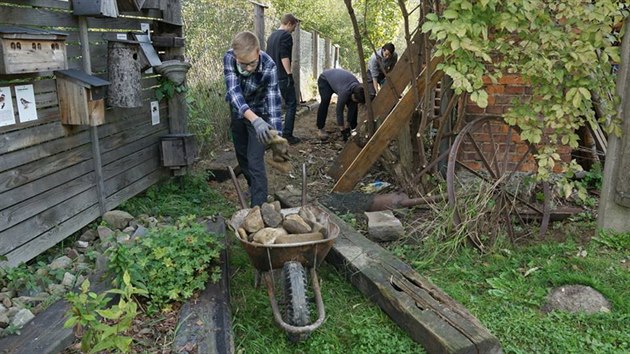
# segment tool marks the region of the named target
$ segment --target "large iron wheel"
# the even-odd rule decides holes
[[[542,237],[546,231],[550,216],[550,189],[547,183],[536,182],[532,176],[536,166],[534,156],[536,149],[533,145],[523,142],[517,129],[506,124],[499,118],[482,117],[464,126],[454,141],[449,154],[447,169],[447,189],[449,204],[453,213],[454,224],[458,227],[466,227],[467,236],[481,251],[501,237],[508,237],[513,243],[524,238]]]
[[[284,319],[286,323],[294,326],[301,327],[308,325],[310,321],[308,301],[307,298],[307,282],[305,269],[300,262],[288,262],[284,264],[282,271],[282,279],[286,304],[285,305]],[[310,333],[293,333],[287,332],[288,338],[291,342],[297,342],[305,340]]]

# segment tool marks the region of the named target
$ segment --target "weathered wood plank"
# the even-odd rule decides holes
[[[107,169],[109,164],[130,154],[151,145],[156,144],[160,141],[161,136],[168,134],[168,130],[166,127],[162,127],[162,129],[155,131],[151,134],[140,138],[119,148],[111,150],[103,154],[102,160],[103,164]]]
[[[343,272],[355,286],[368,298],[376,303],[415,341],[422,344],[429,353],[501,353],[500,343],[479,321],[462,306],[433,284],[427,279],[420,276],[409,266],[378,245],[372,242],[348,226],[338,217],[330,212],[331,220],[340,227],[341,232],[326,260]]]
[[[124,153],[126,154],[121,158],[113,162],[103,166],[103,177],[107,179],[111,178],[130,168],[137,165],[141,162],[147,161],[153,159],[159,159],[159,146],[156,141],[151,145],[147,146],[138,151]]]
[[[333,188],[334,192],[350,192],[358,182],[378,159],[391,140],[399,133],[402,128],[406,126],[416,108],[415,101],[416,96],[413,90],[409,90],[391,112],[390,112],[374,134],[339,179]],[[433,71],[429,87],[433,87],[440,80],[443,75],[443,71]],[[424,75],[421,73],[418,77],[418,94],[421,98],[424,94],[425,86],[422,79]],[[436,57],[433,61],[439,61]]]
[[[28,129],[24,129],[5,133],[0,136],[0,155],[38,144],[63,137],[65,135],[65,131],[59,121],[53,121],[46,124],[39,125]]]
[[[70,309],[70,305],[64,300],[59,300],[42,312],[37,315],[33,320],[26,324],[19,335],[8,336],[4,338],[0,339],[0,352],[4,354],[52,354],[61,353],[74,342],[75,338],[72,328],[65,329],[63,325],[67,319],[66,315]],[[111,288],[111,282],[107,279],[103,281],[103,274],[94,274],[90,276],[90,290],[96,293],[101,293]]]
[[[154,171],[160,168],[159,158],[155,157],[151,159],[143,161],[139,161],[135,160],[132,162],[137,164],[129,167],[128,165],[128,169],[121,171],[105,181],[105,193],[108,197],[120,190],[121,190],[137,181]]]
[[[40,239],[39,235],[55,228],[60,224],[70,219],[75,215],[80,213],[97,202],[96,188],[94,187],[69,198],[63,202],[15,226],[0,232],[0,254],[6,255],[13,251],[22,245],[36,238]],[[49,242],[48,247],[54,244]]]
[[[89,159],[74,165],[70,168],[63,168],[67,166],[52,164],[59,170],[41,178],[33,178],[33,176],[22,176],[27,182],[16,188],[11,189],[3,193],[0,193],[0,210],[7,208],[19,202],[40,194],[51,188],[56,187],[81,176],[93,170],[93,160]],[[90,157],[87,153],[85,157]]]
[[[58,0],[1,0],[0,2],[5,3],[10,3],[22,5],[29,5],[34,7],[38,7],[49,8],[70,10],[71,8],[70,1]]]
[[[70,180],[62,185],[50,189],[38,195],[28,198],[30,196],[24,196],[25,200],[15,205],[0,211],[0,232],[5,230],[58,204],[66,200],[68,196],[72,196],[84,191],[94,186],[95,177],[93,171],[82,176]]]
[[[166,127],[164,123],[157,125],[151,125],[149,121],[149,124],[144,124],[131,128],[126,131],[122,131],[115,134],[108,135],[107,138],[103,138],[100,144],[102,153],[105,154],[112,150],[134,142],[134,141],[147,135],[151,135],[156,132],[164,129]]]
[[[112,210],[123,202],[127,200],[168,176],[168,170],[162,168],[155,171],[130,185],[123,189],[113,194],[107,198],[106,206],[108,210]]]

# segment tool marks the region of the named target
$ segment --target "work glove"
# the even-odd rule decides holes
[[[260,143],[267,145],[272,138],[271,129],[272,129],[271,125],[258,116],[256,119],[251,122],[256,132],[257,138]]]

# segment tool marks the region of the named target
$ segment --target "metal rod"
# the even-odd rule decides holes
[[[304,206],[307,204],[307,198],[306,194],[307,184],[306,179],[307,181],[306,170],[306,166],[303,162],[302,167],[302,188],[301,205]]]
[[[228,166],[228,168],[230,175],[235,187],[241,208],[245,209],[247,206],[246,202],[242,194],[238,181],[234,172],[231,166]]]

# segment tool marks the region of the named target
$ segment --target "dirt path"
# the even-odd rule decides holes
[[[302,179],[302,164],[306,164],[307,174],[307,191],[310,196],[316,198],[329,193],[335,182],[325,173],[334,162],[344,145],[335,125],[335,104],[330,107],[327,122],[326,129],[330,134],[330,138],[326,141],[321,141],[317,135],[316,122],[317,106],[309,110],[304,106],[298,109],[298,114],[295,122],[294,135],[303,140],[299,143],[290,146],[289,150],[291,159],[292,171],[288,173],[281,172],[267,164],[267,172],[269,183],[269,195],[273,196],[278,191],[283,189],[289,184],[301,189]],[[213,161],[202,162],[202,168],[211,169],[220,169],[225,170],[226,166],[237,166],[236,160],[232,144],[228,142],[219,152]],[[238,203],[234,185],[228,175],[223,178],[213,179],[209,182],[211,187],[221,192],[231,201]],[[247,184],[242,174],[238,179],[243,191],[247,190]],[[271,151],[267,151],[267,155],[271,155]]]

